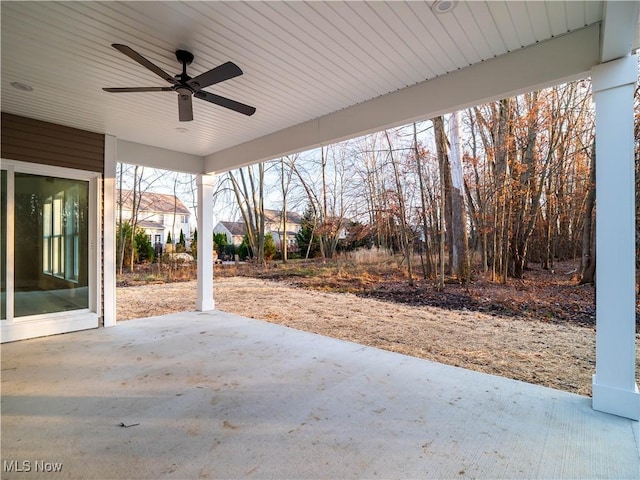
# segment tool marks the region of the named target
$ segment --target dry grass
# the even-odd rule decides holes
[[[263,279],[232,276],[221,278],[217,276],[215,283],[216,308],[241,315],[421,358],[546,386],[584,395],[591,395],[591,376],[594,372],[595,356],[595,332],[593,327],[537,321],[523,317],[503,316],[467,311],[453,311],[430,307],[417,307],[359,297],[350,293],[337,293],[304,289]],[[194,309],[196,282],[190,282],[142,285],[118,289],[118,316],[120,320]],[[318,284],[332,280],[336,273],[328,271],[318,275]],[[365,276],[363,282],[376,281]]]

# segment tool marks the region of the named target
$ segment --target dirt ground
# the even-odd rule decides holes
[[[519,315],[512,311],[501,314],[466,309],[454,310],[367,298],[351,293],[337,293],[306,289],[280,281],[236,276],[216,277],[214,284],[216,308],[228,312],[417,357],[589,396],[591,392],[591,379],[595,364],[595,327],[589,322],[559,322],[526,314]],[[194,309],[196,281],[181,282],[127,286],[117,288],[117,313],[119,321]],[[637,363],[640,368],[640,356],[637,351]]]

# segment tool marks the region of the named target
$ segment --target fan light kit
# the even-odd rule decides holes
[[[131,87],[103,88],[104,91],[111,93],[156,92],[172,91],[178,93],[178,103],[179,121],[193,121],[192,97],[194,97],[226,108],[248,116],[252,115],[257,111],[254,107],[202,90],[204,88],[225,81],[243,74],[242,70],[232,62],[227,62],[193,78],[188,75],[186,71],[187,65],[191,64],[194,58],[192,53],[181,49],[175,52],[176,58],[183,66],[182,73],[172,76],[126,45],[118,44],[111,44],[115,48],[171,84],[169,87]]]

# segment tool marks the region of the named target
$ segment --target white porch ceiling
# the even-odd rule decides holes
[[[536,70],[558,68],[539,77],[540,82],[581,74],[599,60],[592,53],[602,49],[603,31],[612,37],[608,44],[613,56],[621,48],[618,44],[637,42],[638,8],[619,2],[583,1],[460,1],[451,12],[437,16],[431,9],[432,1],[350,2],[1,2],[2,28],[2,111],[114,136],[121,140],[170,150],[203,158],[202,171],[222,170],[297,149],[435,111],[429,104],[389,116],[389,101],[411,102],[407,92],[427,94],[427,86],[439,85],[445,94],[446,86],[466,73],[473,77],[487,63],[499,67],[502,77],[518,76],[519,72],[508,68],[537,61]],[[192,77],[229,60],[243,68],[244,75],[205,89],[257,107],[255,115],[249,117],[194,99],[194,122],[179,123],[175,92],[123,94],[108,94],[101,87],[167,86],[161,79],[109,46],[113,43],[126,44],[169,73],[180,73],[174,50],[189,49],[196,57],[187,70]],[[328,134],[309,135],[310,128],[322,129],[318,119],[334,125],[348,124],[385,109],[388,118],[373,119],[365,126],[349,126]],[[540,52],[552,59],[556,44],[560,55],[575,51],[577,60],[545,60]],[[609,31],[599,28],[610,5],[615,7]],[[33,92],[24,92],[9,86],[13,81],[33,86]],[[495,75],[477,79],[480,89],[499,77]],[[502,87],[507,90],[527,87],[525,79]],[[479,101],[499,92],[489,89],[476,95]],[[630,18],[632,27],[617,28],[621,18]],[[533,51],[529,57],[515,53]],[[466,92],[470,102],[475,92]],[[563,62],[571,65],[561,72]]]

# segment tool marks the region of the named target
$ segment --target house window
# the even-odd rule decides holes
[[[62,204],[63,206],[64,192],[61,191],[51,196],[46,197],[43,206],[43,223],[42,227],[43,233],[42,253],[43,263],[43,273],[59,277],[63,277],[62,260],[64,258],[63,213]]]
[[[157,243],[161,243],[161,235],[157,234],[155,236],[155,241],[156,245]]]
[[[80,236],[79,227],[79,191],[77,186],[73,186],[65,190],[60,191],[46,198],[43,204],[42,247],[43,273],[73,282],[77,282],[79,275]]]
[[[158,214],[158,223],[159,223],[164,225],[165,221],[165,217],[164,214]]]

